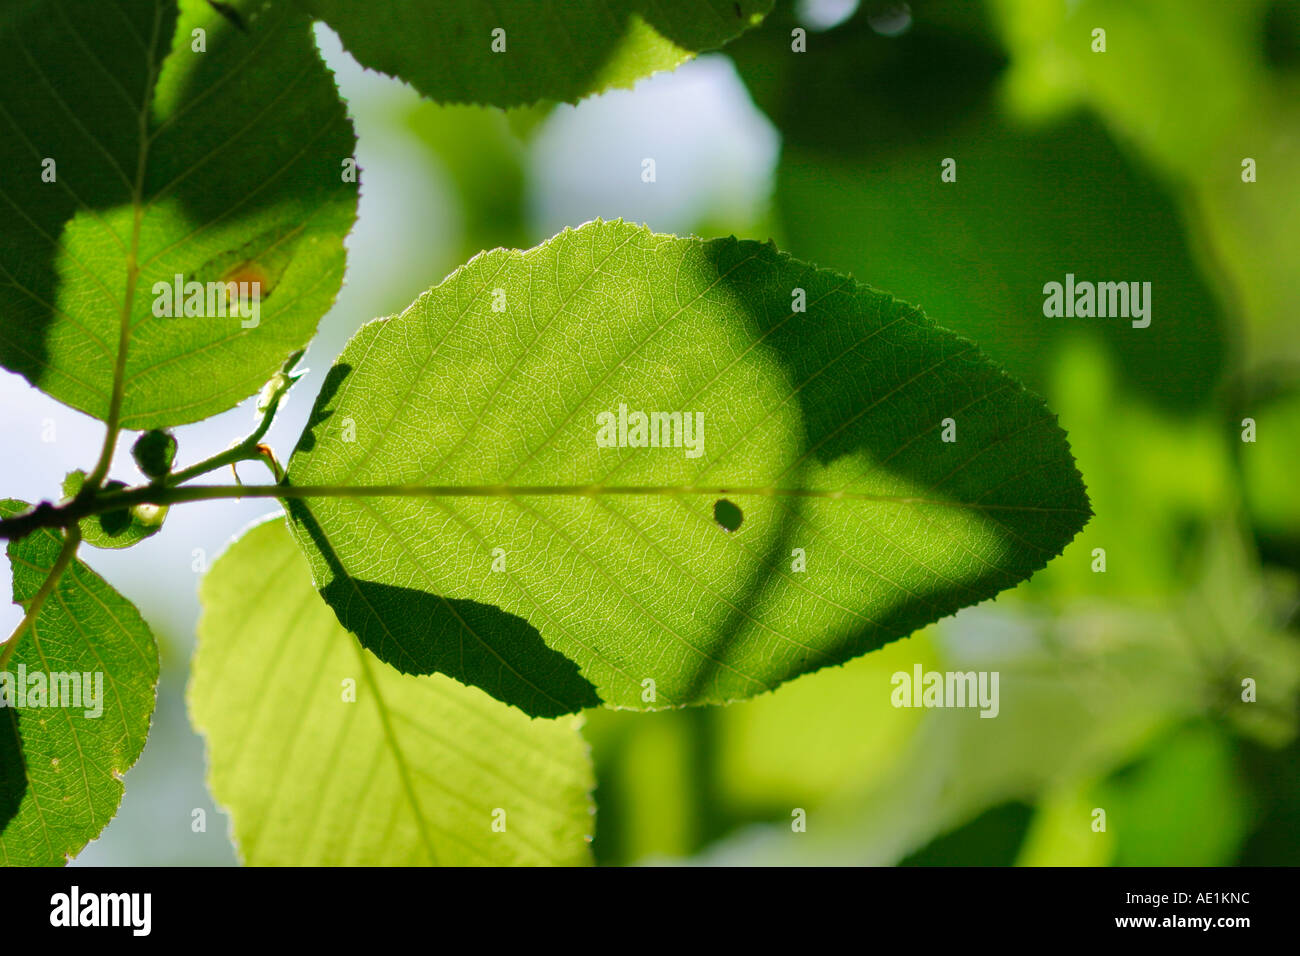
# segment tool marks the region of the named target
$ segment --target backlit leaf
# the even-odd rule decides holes
[[[653,708],[750,698],[802,673],[853,658],[1022,581],[1063,549],[1091,513],[1062,431],[1042,403],[984,358],[974,344],[938,327],[913,307],[842,276],[791,259],[765,243],[666,237],[623,222],[594,222],[526,252],[497,250],[476,258],[395,317],[365,325],[337,360],[289,466],[289,482],[301,486],[404,486],[425,492],[291,500],[294,529],[325,599],[365,646],[406,673],[448,672],[534,714],[553,715],[602,701],[620,707]],[[704,417],[699,455],[674,431],[666,447],[601,447],[601,416],[662,411]],[[430,486],[475,486],[478,496],[428,494]],[[718,518],[722,498],[744,516],[732,530]]]
[[[154,707],[159,667],[158,652],[151,631],[133,605],[86,565],[74,557],[15,649],[5,672],[26,686],[27,700],[11,699],[18,706],[0,707],[0,861],[7,865],[61,865],[96,837],[117,811],[123,792],[122,774],[134,764],[143,749]],[[26,608],[52,568],[62,546],[62,534],[48,528],[7,545],[13,572],[13,600]],[[0,516],[10,517],[28,509],[22,501],[0,501]],[[33,693],[42,681],[48,690],[41,704]]]
[[[195,724],[208,738],[211,792],[233,814],[235,839],[245,863],[292,865],[529,865],[586,863],[592,822],[590,761],[575,717],[534,721],[444,676],[400,676],[356,643],[312,588],[308,567],[280,519],[251,527],[215,564],[202,583],[203,614],[188,700]]]

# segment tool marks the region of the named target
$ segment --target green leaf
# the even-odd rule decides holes
[[[1061,430],[1044,406],[963,340],[892,297],[750,241],[681,239],[624,223],[597,221],[526,252],[498,250],[476,257],[400,315],[363,326],[331,369],[287,473],[297,486],[404,486],[323,499],[304,488],[289,506],[322,594],[363,644],[404,672],[445,672],[537,715],[589,706],[593,694],[563,663],[568,657],[606,704],[643,709],[752,697],[802,673],[851,659],[1020,582],[1055,556],[1085,523],[1090,507]],[[636,410],[703,414],[703,454],[692,458],[685,447],[600,447],[598,415]],[[724,497],[744,513],[735,531],[714,518]],[[449,496],[428,486],[473,486],[479,496]]]
[[[117,811],[123,792],[122,774],[136,762],[146,741],[156,697],[159,662],[153,634],[134,606],[81,561],[72,560],[13,653],[5,671],[15,683],[13,702],[26,705],[0,708],[0,860],[7,865],[61,865],[97,836]],[[26,608],[55,562],[64,540],[59,532],[43,528],[18,541],[9,542],[7,552],[12,565],[14,601]],[[49,689],[80,690],[80,697],[62,697],[57,707],[53,692],[46,694],[43,707],[15,696],[20,676],[30,682],[39,671]],[[0,500],[0,516],[11,517],[28,509],[23,501]]]
[[[0,165],[8,172],[0,190],[0,362],[59,400],[104,420],[109,416],[115,368],[125,346],[121,425],[136,430],[195,421],[230,407],[256,390],[292,351],[309,340],[340,286],[344,264],[343,240],[355,217],[357,185],[341,179],[342,162],[353,153],[355,139],[331,76],[316,52],[309,19],[288,4],[235,0],[243,28],[202,0],[121,0],[99,4],[44,0],[0,22]],[[206,284],[231,280],[261,284],[257,315],[217,315],[231,304],[214,293],[208,302]],[[175,287],[176,277],[204,285],[203,315],[164,315],[163,287]]]
[[[299,0],[300,4],[334,29],[350,53],[363,65],[403,79],[422,94],[442,103],[473,103],[509,107],[549,100],[571,102],[611,87],[627,88],[651,73],[673,69],[699,52],[716,49],[762,20],[773,0],[564,0],[513,0],[509,3],[485,4],[446,0]]]
[[[442,676],[403,677],[374,658],[343,630],[312,588],[308,568],[281,520],[271,520],[250,528],[215,564],[202,583],[203,612],[188,698],[193,721],[208,740],[211,792],[233,815],[235,839],[247,864],[379,865],[578,864],[589,862],[592,773],[578,718],[533,722],[476,691]],[[504,820],[505,831],[493,830],[494,816]]]
[[[129,547],[159,532],[168,511],[168,507],[144,504],[90,516],[79,520],[80,530],[84,541],[96,547],[107,549],[119,549]],[[84,471],[77,470],[66,474],[62,487],[65,500],[73,499],[83,486],[86,476]],[[127,487],[125,482],[110,479],[104,486],[105,491],[119,491]]]

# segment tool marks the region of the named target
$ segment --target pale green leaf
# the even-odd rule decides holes
[[[333,27],[350,53],[363,65],[402,78],[422,94],[440,102],[473,103],[509,107],[549,100],[571,102],[610,87],[629,88],[642,77],[678,66],[699,52],[718,48],[758,22],[772,8],[772,0],[563,0],[511,0],[507,3],[479,3],[462,0],[299,0],[300,4]]]
[[[136,762],[146,741],[156,697],[159,662],[153,634],[134,606],[81,561],[74,559],[44,602],[34,622],[22,636],[5,670],[14,686],[13,706],[0,708],[0,862],[6,865],[61,865],[96,837],[117,811],[123,792],[122,774]],[[63,538],[58,531],[43,529],[8,545],[15,602],[26,608],[58,556]],[[0,516],[10,517],[28,509],[22,501],[0,501]],[[19,677],[30,694],[24,702],[16,696]],[[42,681],[48,690],[42,701],[33,694]]]
[[[292,351],[309,340],[340,286],[344,263],[343,240],[355,217],[357,183],[343,181],[343,161],[352,154],[355,140],[334,83],[315,49],[310,20],[289,4],[233,0],[234,20],[203,1],[135,0],[96,3],[44,0],[0,21],[0,206],[0,361],[57,399],[100,418],[108,417],[124,317],[128,320],[121,425],[135,429],[195,421],[232,406],[256,390]],[[225,298],[203,296],[202,315],[155,315],[155,284],[175,286],[177,275],[183,283],[216,283],[233,279],[261,283],[260,314],[229,315]]]
[[[308,567],[280,519],[251,527],[214,565],[202,584],[203,613],[188,699],[193,720],[208,741],[211,792],[233,814],[234,839],[249,864],[379,865],[424,864],[460,865],[581,864],[589,860],[592,771],[577,717],[535,721],[443,676],[402,676],[361,648],[312,588]]]
[[[937,327],[916,309],[847,278],[791,259],[765,243],[675,238],[620,222],[594,222],[526,252],[498,250],[476,257],[399,316],[365,325],[332,368],[288,471],[297,486],[404,486],[324,499],[303,487],[290,512],[322,593],[363,644],[404,672],[452,674],[534,714],[562,713],[601,700],[620,707],[651,708],[749,698],[805,672],[853,658],[1022,581],[1062,550],[1090,515],[1087,498],[1059,425],[1041,402],[987,361],[972,343]],[[628,409],[704,415],[703,455],[691,458],[685,447],[600,447],[599,415]],[[742,511],[740,526],[726,531],[724,499]],[[474,486],[478,497],[448,495],[429,486]]]

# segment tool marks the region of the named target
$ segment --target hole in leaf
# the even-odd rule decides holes
[[[719,499],[714,506],[714,519],[726,532],[734,532],[741,524],[743,520],[743,512],[737,505],[726,499]]]

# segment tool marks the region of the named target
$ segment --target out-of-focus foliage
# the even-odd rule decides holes
[[[525,230],[525,144],[518,132],[527,133],[531,121],[547,113],[544,107],[514,110],[507,113],[468,106],[439,106],[423,100],[406,118],[406,122],[453,185],[461,234],[460,253],[454,261],[463,263],[487,248],[526,248],[534,243]]]
[[[787,249],[820,264],[844,270],[881,289],[923,289],[920,306],[944,324],[970,337],[1017,376],[1040,388],[1062,337],[1076,330],[1102,339],[1129,382],[1146,397],[1172,408],[1201,402],[1221,374],[1225,340],[1222,317],[1184,239],[1175,206],[1149,172],[1128,163],[1094,118],[1075,114],[1030,127],[1000,109],[996,93],[1005,55],[983,25],[954,22],[959,7],[969,19],[973,5],[919,5],[911,30],[897,37],[879,35],[862,14],[825,34],[811,36],[807,55],[789,53],[790,9],[779,8],[768,26],[734,45],[733,56],[785,139],[775,199]],[[1044,283],[1063,280],[1067,272],[1085,280],[1143,280],[1153,282],[1154,313],[1150,328],[1134,330],[1126,320],[1046,320],[1042,313]],[[956,182],[941,182],[941,161],[955,159]],[[786,82],[774,87],[770,77],[783,68]]]
[[[1300,5],[1293,0],[1088,0],[1075,4],[1022,0],[995,0],[990,5],[1011,60],[1003,88],[1007,109],[1035,121],[1087,105],[1137,158],[1151,166],[1177,196],[1193,242],[1201,249],[1209,281],[1218,281],[1225,310],[1238,319],[1231,331],[1249,365],[1300,360],[1295,305],[1300,299],[1300,177]],[[1107,29],[1106,53],[1091,52],[1091,30]],[[1243,160],[1255,162],[1255,183],[1242,183]]]

